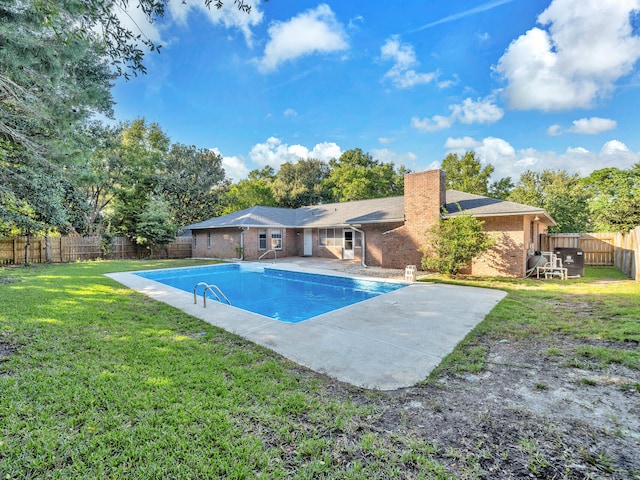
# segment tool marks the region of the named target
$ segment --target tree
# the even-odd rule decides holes
[[[112,103],[110,88],[111,75],[108,65],[89,39],[73,38],[63,41],[52,27],[46,24],[46,18],[32,3],[28,2],[1,2],[0,7],[0,37],[2,44],[0,59],[0,201],[0,222],[5,228],[27,234],[45,232],[52,228],[66,228],[67,191],[61,188],[68,176],[68,170],[76,159],[73,142],[75,127],[94,113],[110,114]],[[72,30],[76,27],[71,15],[61,15],[58,23],[61,28]]]
[[[488,194],[489,197],[499,199],[505,200],[508,198],[509,194],[514,187],[511,177],[506,177],[491,183]]]
[[[268,166],[260,170],[254,170],[249,173],[248,178],[233,185],[226,191],[221,199],[223,205],[222,214],[226,214],[252,207],[257,205],[268,206],[277,206],[272,187],[272,184],[275,178],[275,173],[272,167]]]
[[[64,42],[76,38],[90,40],[98,45],[105,56],[109,58],[119,74],[127,77],[147,72],[143,62],[145,53],[143,48],[153,51],[160,51],[161,46],[143,34],[140,28],[132,29],[119,17],[118,12],[126,12],[130,8],[136,8],[143,12],[148,22],[152,23],[162,18],[169,0],[139,0],[132,2],[128,0],[94,1],[80,2],[73,0],[39,0],[37,3],[39,12],[46,21],[47,25],[56,32]],[[243,0],[233,0],[239,10],[250,13],[252,7]],[[209,8],[213,5],[220,10],[224,4],[223,0],[203,0],[204,5]],[[73,28],[69,28],[67,21],[70,15],[76,20]]]
[[[594,231],[628,231],[640,225],[640,162],[627,170],[621,170],[617,168],[606,168],[594,171],[587,177],[580,180],[580,184],[589,194],[588,207],[591,224]]]
[[[221,214],[220,196],[226,187],[225,174],[222,164],[222,156],[209,149],[202,149],[177,143],[172,145],[164,160],[164,170],[160,176],[157,191],[165,200],[172,215],[173,222],[181,227]]]
[[[580,186],[578,174],[569,175],[565,170],[534,172],[529,170],[522,174],[518,183],[508,196],[508,200],[515,202],[545,209],[559,224],[555,227],[550,227],[548,231],[557,233],[576,232],[584,232],[589,230],[589,223],[587,205],[588,192]]]
[[[463,269],[469,266],[470,261],[492,247],[496,243],[483,228],[483,222],[466,212],[458,216],[447,219],[439,219],[438,223],[429,230],[427,240],[428,246],[423,249],[422,268],[429,270],[434,270],[447,275],[456,275]]]
[[[117,182],[114,189],[111,209],[107,214],[109,234],[123,235],[140,245],[147,247],[151,244],[145,239],[149,238],[146,233],[140,233],[145,227],[140,222],[149,222],[147,216],[151,215],[153,222],[163,222],[167,224],[167,230],[171,230],[172,215],[166,204],[157,191],[165,166],[165,161],[170,141],[157,123],[147,124],[144,119],[138,119],[123,126],[119,136],[121,142],[117,145],[114,160],[118,173]],[[166,208],[161,216],[159,205]]]
[[[64,229],[67,223],[67,216],[64,207],[64,191],[61,178],[56,170],[51,170],[47,163],[38,164],[37,159],[29,158],[25,160],[23,156],[30,157],[29,153],[20,149],[12,155],[5,155],[0,161],[7,166],[3,188],[0,192],[0,234],[21,234],[27,237],[24,256],[24,263],[29,264],[29,247],[32,234],[46,233],[53,228]]]
[[[339,202],[395,196],[402,195],[404,187],[404,175],[409,172],[403,167],[396,170],[393,163],[384,163],[374,159],[369,153],[364,153],[361,149],[357,148],[343,153],[339,159],[332,159],[329,163],[330,168],[329,175],[326,181],[326,185],[331,191],[334,200]]]
[[[325,201],[330,198],[330,192],[328,192],[324,182],[328,176],[329,169],[327,164],[317,159],[309,159],[305,160],[301,159],[295,164],[287,162],[282,165],[276,175],[272,185],[274,197],[279,206],[290,208],[298,208],[302,206],[318,204]]]
[[[490,163],[483,168],[480,161],[476,159],[474,151],[468,151],[461,158],[455,153],[451,153],[443,160],[441,168],[445,172],[446,176],[447,188],[484,196],[488,195],[488,184],[490,178],[495,169]]]

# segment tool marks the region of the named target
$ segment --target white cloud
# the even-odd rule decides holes
[[[493,180],[505,177],[511,177],[513,181],[517,181],[522,173],[528,170],[541,171],[545,169],[554,170],[565,170],[571,173],[577,173],[582,176],[586,176],[595,170],[607,167],[615,167],[623,169],[627,169],[636,163],[640,162],[640,153],[631,152],[623,142],[612,140],[605,143],[599,152],[590,151],[582,147],[570,147],[563,154],[552,151],[539,151],[534,148],[527,148],[516,150],[510,143],[503,139],[494,137],[487,137],[480,141],[469,137],[447,139],[445,146],[450,153],[463,153],[469,150],[475,151],[477,159],[492,165],[495,169]]]
[[[567,154],[588,154],[589,152],[588,150],[582,147],[578,147],[572,148],[574,147],[571,147],[567,148]]]
[[[340,147],[336,143],[332,142],[321,142],[323,143],[316,144],[314,148],[310,151],[307,158],[312,158],[327,162],[334,158],[339,158],[343,153]]]
[[[516,109],[538,109],[547,111],[589,107],[597,99],[609,95],[614,88],[614,82],[632,71],[635,62],[640,56],[640,37],[634,35],[630,20],[632,13],[640,8],[640,0],[553,0],[549,6],[538,18],[538,23],[547,29],[535,27],[513,41],[499,61],[496,70],[507,82],[504,94],[509,106]]]
[[[483,144],[468,136],[458,138],[448,137],[445,143],[445,147],[449,150],[463,151],[467,151],[479,146]]]
[[[401,44],[398,36],[393,35],[381,48],[381,58],[384,60],[390,60],[395,63],[390,70],[385,74],[384,78],[388,79],[398,88],[409,88],[417,85],[430,83],[436,79],[438,75],[436,72],[422,73],[416,72],[412,67],[419,65],[415,53],[414,48],[408,44]]]
[[[569,130],[570,132],[582,134],[596,134],[617,128],[617,122],[613,120],[597,117],[592,117],[590,118],[584,118],[572,121],[573,125]]]
[[[617,122],[614,120],[597,117],[592,117],[590,118],[584,118],[573,121],[571,127],[565,129],[561,125],[555,124],[548,127],[547,134],[553,136],[557,136],[567,132],[581,134],[594,135],[610,130],[617,128]]]
[[[467,124],[479,123],[484,124],[495,123],[503,117],[504,111],[494,103],[492,96],[474,101],[470,98],[465,99],[461,104],[450,105],[451,115],[447,117],[439,115],[434,115],[431,119],[425,118],[413,117],[411,121],[411,126],[419,131],[429,132],[441,130],[451,127],[455,121]]]
[[[298,114],[295,109],[289,108],[288,108],[283,113],[285,117],[296,117]]]
[[[502,139],[493,137],[488,137],[483,139],[481,145],[475,148],[478,158],[482,161],[496,166],[497,163],[511,160],[512,161],[517,161],[516,151],[509,143]]]
[[[392,143],[396,140],[393,138],[383,137],[379,137],[378,140],[379,143],[385,145],[391,143]]]
[[[349,20],[348,25],[349,29],[358,29],[360,24],[364,23],[364,17],[360,15],[357,15]]]
[[[337,20],[331,8],[326,4],[321,4],[317,8],[308,10],[294,17],[287,22],[274,22],[268,29],[270,39],[266,44],[263,57],[259,61],[259,70],[263,72],[270,72],[276,70],[282,63],[317,52],[322,53],[328,53],[346,50],[348,46],[347,37],[343,27]]]
[[[601,153],[605,155],[614,155],[622,153],[625,154],[630,152],[627,146],[623,143],[616,140],[612,140],[605,143],[602,148]]]
[[[453,123],[453,119],[450,117],[446,117],[438,115],[434,115],[431,119],[425,118],[421,119],[418,117],[412,117],[411,122],[411,126],[416,129],[425,132],[430,132],[437,131],[445,129],[450,128]]]
[[[251,150],[249,154],[250,159],[262,168],[266,166],[270,166],[277,170],[282,164],[288,162],[295,163],[302,159],[308,159],[312,158],[327,162],[333,158],[339,158],[342,153],[341,149],[335,142],[325,142],[317,144],[311,150],[304,146],[298,144],[294,145],[283,144],[279,138],[273,137],[269,137],[265,143],[256,144]]]
[[[222,156],[222,165],[225,171],[225,176],[235,182],[247,177],[250,170],[247,166],[245,162],[242,158],[234,156],[223,156],[217,147],[212,149],[212,151],[218,155]]]
[[[471,124],[475,123],[486,124],[495,123],[503,117],[504,111],[492,102],[494,100],[488,97],[476,102],[469,98],[465,99],[462,104],[451,106],[452,111],[452,115],[462,123],[467,124]]]
[[[557,136],[561,134],[562,134],[563,130],[562,126],[558,124],[550,125],[547,129],[547,134],[551,136]]]
[[[381,149],[373,149],[370,154],[376,159],[386,163],[393,163],[396,167],[403,166],[409,168],[417,164],[418,156],[412,152],[398,153],[386,148]]]
[[[260,8],[261,2],[254,0],[245,0],[245,3],[252,8],[249,13],[239,10],[235,2],[224,2],[222,7],[218,9],[213,4],[208,8],[202,0],[172,0],[168,2],[168,8],[172,18],[177,24],[187,25],[189,15],[192,13],[199,16],[205,16],[214,25],[221,25],[228,29],[237,28],[243,33],[246,43],[251,47],[253,42],[253,34],[251,28],[261,23],[263,19],[263,14]]]

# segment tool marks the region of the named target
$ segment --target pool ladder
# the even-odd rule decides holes
[[[208,284],[204,282],[200,282],[195,285],[193,292],[194,296],[194,304],[197,304],[197,291],[198,287],[203,286],[205,287],[203,291],[203,305],[205,309],[207,300],[206,293],[209,292],[222,304],[223,300],[229,305],[231,305],[231,303],[218,286],[213,284]]]
[[[274,253],[273,263],[275,263],[277,259],[277,251],[274,249],[270,249],[263,253],[258,259],[258,261],[260,261],[268,254],[272,252]]]

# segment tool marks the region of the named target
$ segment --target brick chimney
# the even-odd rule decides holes
[[[431,226],[435,224],[440,217],[442,207],[446,204],[446,185],[445,172],[438,169],[428,171],[406,174],[404,178],[404,205],[405,225],[414,231],[417,229],[423,232]]]

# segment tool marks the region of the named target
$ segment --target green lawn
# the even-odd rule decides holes
[[[505,338],[522,339],[543,338],[552,339],[567,336],[585,340],[607,340],[615,343],[609,348],[597,348],[586,346],[576,351],[551,350],[551,354],[564,356],[571,358],[598,361],[602,366],[608,362],[620,363],[640,371],[640,348],[616,348],[616,342],[622,346],[637,345],[640,340],[640,283],[628,280],[618,269],[603,267],[587,268],[584,277],[570,280],[504,279],[486,279],[478,278],[454,281],[443,278],[437,280],[443,282],[501,289],[508,291],[508,296],[494,308],[486,318],[432,374],[431,380],[446,371],[480,371],[484,367],[485,351],[481,344],[486,343],[487,339],[495,341]]]
[[[362,478],[455,478],[440,460],[438,448],[428,440],[409,433],[383,432],[375,422],[385,409],[385,395],[338,385],[269,351],[130,290],[102,275],[109,272],[195,264],[185,261],[91,262],[49,266],[0,268],[0,479],[9,478]],[[432,376],[483,369],[483,352],[478,339],[559,335],[629,341],[640,341],[640,288],[611,269],[589,269],[589,277],[571,282],[522,280],[476,280],[469,283],[506,289],[509,294]],[[571,357],[588,362],[621,362],[639,370],[638,350],[586,349]],[[598,314],[575,315],[585,297],[597,301]]]

